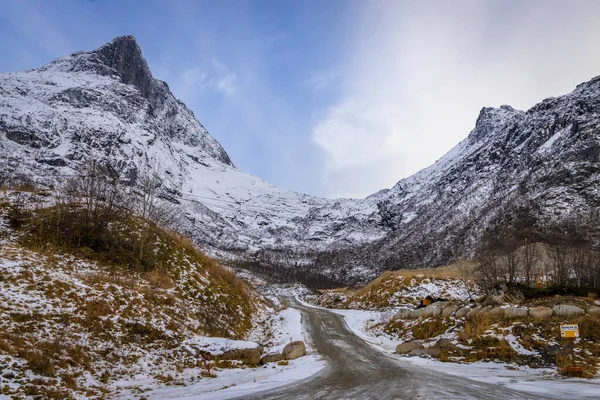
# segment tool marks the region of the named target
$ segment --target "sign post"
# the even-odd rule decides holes
[[[575,363],[574,353],[575,339],[579,337],[579,330],[577,324],[560,324],[561,338],[570,340],[571,346],[571,350],[570,348],[571,356],[571,361],[572,365],[567,368],[567,374],[571,376],[582,377],[582,371],[581,367],[576,366]]]

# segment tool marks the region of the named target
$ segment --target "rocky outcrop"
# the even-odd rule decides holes
[[[187,107],[173,96],[166,83],[154,79],[134,37],[124,35],[94,51],[74,53],[35,70],[0,75],[0,184],[22,180],[53,187],[65,182],[63,176],[77,174],[85,160],[92,159],[114,171],[125,184],[133,186],[148,162],[159,164],[165,175],[161,181],[160,197],[181,207],[181,231],[190,235],[201,248],[241,262],[250,261],[259,268],[303,268],[306,275],[327,273],[332,281],[354,283],[370,279],[392,265],[430,266],[448,263],[452,258],[470,256],[480,240],[483,229],[500,214],[528,204],[537,220],[549,223],[566,217],[572,208],[583,212],[597,208],[600,201],[597,185],[600,180],[600,130],[600,79],[579,85],[571,94],[545,100],[525,112],[506,106],[482,109],[473,129],[456,147],[430,167],[364,199],[322,199],[279,189],[236,168],[221,145],[210,135]],[[435,308],[421,313],[437,317],[441,311]]]
[[[306,355],[306,347],[304,341],[295,341],[286,345],[283,350],[282,354],[285,360],[293,360],[302,356]]]

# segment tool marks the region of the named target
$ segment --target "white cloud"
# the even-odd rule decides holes
[[[212,66],[216,76],[215,77],[213,83],[215,88],[223,93],[227,95],[234,95],[237,91],[237,76],[224,64],[218,59],[213,57],[212,60]]]
[[[517,108],[527,108],[546,97],[569,92],[579,83],[600,74],[600,53],[590,51],[600,37],[600,3],[584,1],[573,3],[543,1],[501,2],[464,1],[460,2],[394,2],[365,2],[352,37],[353,56],[348,60],[349,70],[341,79],[342,95],[315,123],[312,132],[312,139],[324,152],[327,158],[324,180],[331,196],[364,196],[394,184],[399,180],[434,162],[470,132],[481,107],[510,104]]]
[[[319,91],[324,89],[330,86],[339,76],[339,72],[331,70],[332,71],[321,70],[315,72],[310,78],[305,81],[305,84],[311,88],[315,91]]]
[[[185,99],[191,99],[205,91],[213,91],[228,96],[232,96],[236,94],[238,90],[237,85],[237,76],[221,61],[213,57],[209,65],[203,66],[195,66],[184,71],[177,83],[175,89],[179,96]]]

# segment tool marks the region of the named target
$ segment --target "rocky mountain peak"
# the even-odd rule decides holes
[[[146,61],[142,54],[141,48],[138,45],[134,36],[129,35],[117,37],[107,44],[92,52],[99,56],[101,62],[107,66],[114,69],[121,78],[122,82],[126,84],[130,84],[138,88],[146,98],[149,98],[154,86],[154,79]]]

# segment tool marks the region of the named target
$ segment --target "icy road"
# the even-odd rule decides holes
[[[317,374],[293,384],[239,398],[242,399],[411,399],[551,399],[546,392],[543,396],[510,390],[501,385],[478,382],[462,377],[452,376],[424,369],[393,358],[375,349],[349,330],[341,316],[328,311],[304,306],[293,300],[290,300],[292,306],[301,310],[307,320],[307,328],[315,348],[328,362],[328,366]]]

